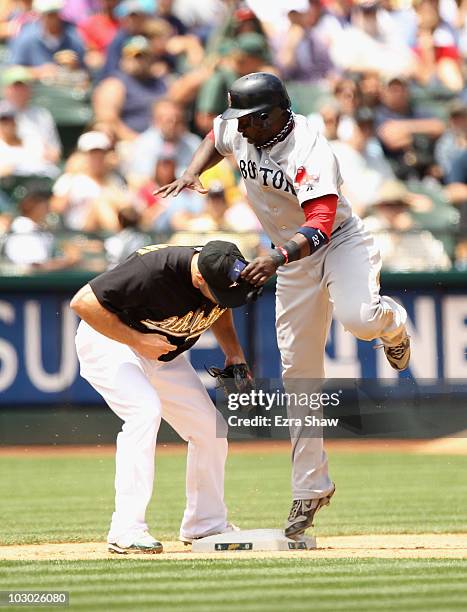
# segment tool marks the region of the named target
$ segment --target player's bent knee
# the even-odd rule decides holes
[[[370,341],[377,338],[381,335],[384,325],[379,315],[378,309],[363,309],[358,313],[351,315],[347,314],[341,317],[338,317],[345,330],[350,332],[357,338],[366,341]]]
[[[144,404],[128,405],[125,416],[120,418],[124,418],[126,429],[144,427],[150,428],[153,427],[157,427],[160,425],[161,417],[161,412],[159,403],[154,401],[154,397],[151,402]]]
[[[219,412],[214,418],[210,418],[204,422],[202,427],[199,428],[197,432],[191,434],[189,438],[194,444],[201,445],[211,445],[219,447],[227,446],[227,436],[228,428],[227,423],[224,418]]]

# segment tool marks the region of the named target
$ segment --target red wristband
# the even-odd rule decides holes
[[[289,259],[289,255],[287,251],[284,247],[278,246],[277,245],[276,250],[277,250],[282,253],[282,254],[285,258],[285,261],[283,265],[285,265],[288,263]]]

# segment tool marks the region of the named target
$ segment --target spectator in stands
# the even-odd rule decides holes
[[[209,189],[204,203],[204,207],[202,213],[192,219],[188,219],[183,229],[202,233],[207,232],[216,232],[230,230],[238,231],[238,223],[232,227],[226,215],[228,207],[223,186],[221,183],[214,183]]]
[[[206,81],[199,92],[196,104],[196,112],[195,119],[198,130],[203,134],[207,134],[212,127],[213,119],[225,109],[228,103],[227,94],[230,87],[236,79],[250,73],[265,70],[274,72],[274,68],[269,67],[265,64],[269,60],[267,41],[258,33],[245,33],[238,37],[235,44],[216,69],[212,76]]]
[[[62,17],[67,21],[76,25],[81,23],[89,17],[99,12],[101,8],[101,0],[64,0],[64,6],[62,12]]]
[[[167,98],[162,98],[153,105],[152,118],[152,125],[135,140],[129,149],[128,162],[126,166],[126,172],[131,184],[139,184],[143,181],[148,181],[153,175],[155,164],[166,143],[171,143],[174,147],[174,153],[176,161],[176,175],[178,176],[185,170],[200,142],[200,138],[188,131],[184,108],[179,104],[174,102]]]
[[[152,62],[151,71],[153,76],[162,77],[167,77],[173,81],[176,77],[177,73],[180,74],[188,70],[192,67],[199,66],[204,57],[204,51],[198,39],[194,36],[190,34],[182,35],[176,35],[175,31],[170,23],[163,19],[158,18],[156,19],[148,19],[145,25],[144,32],[149,41],[152,55]]]
[[[415,47],[415,51],[419,58],[418,68],[414,76],[423,86],[435,85],[440,84],[452,91],[459,92],[464,86],[461,63],[461,56],[457,44],[457,33],[450,25],[441,19],[438,0],[417,0],[415,4],[418,21],[418,29]]]
[[[330,15],[336,18],[340,24],[343,29],[351,24],[352,12],[352,0],[328,0],[326,3],[326,8]]]
[[[225,191],[221,183],[213,182],[209,188],[202,212],[197,216],[180,216],[178,220],[179,232],[175,232],[170,239],[170,244],[182,245],[193,241],[203,245],[209,240],[216,239],[230,241],[235,240],[247,257],[252,258],[258,255],[264,235],[258,221],[251,208],[244,201],[240,201],[230,206],[227,201]],[[268,249],[271,241],[267,241]]]
[[[0,189],[0,256],[1,254],[1,247],[3,240],[4,236],[8,231],[11,225],[12,220],[16,214],[16,207],[13,203],[4,192]]]
[[[331,142],[338,139],[338,131],[341,118],[341,112],[340,107],[336,100],[330,100],[321,105],[318,113],[314,113],[308,118],[316,123],[316,126],[320,133],[324,135],[329,142]]]
[[[117,214],[119,209],[128,203],[129,196],[121,177],[112,171],[107,160],[107,154],[111,145],[110,139],[103,133],[94,131],[81,134],[77,144],[78,152],[81,153],[81,167],[77,162],[75,157],[74,168],[67,171],[58,179],[53,188],[52,210],[61,216],[65,227],[72,230],[87,231],[96,231],[101,230],[114,231],[118,230],[118,223]]]
[[[467,0],[457,0],[453,12],[452,21],[453,19],[453,25],[457,28],[459,35],[459,47],[461,54],[463,58],[467,57]]]
[[[125,44],[119,70],[114,75],[103,80],[94,91],[93,104],[96,119],[110,124],[120,140],[133,140],[151,126],[151,110],[152,104],[166,93],[167,87],[163,79],[153,76],[151,72],[152,56],[148,40],[140,35],[132,38]]]
[[[232,25],[232,38],[236,38],[243,33],[254,32],[260,34],[266,38],[266,33],[261,22],[256,15],[253,10],[250,9],[247,4],[241,3],[235,10],[233,14]]]
[[[152,57],[151,70],[151,74],[159,78],[169,78],[173,75],[178,72],[178,47],[176,47],[177,53],[173,53],[171,49],[171,43],[174,37],[174,31],[169,23],[161,19],[151,19],[147,20],[144,30],[144,35],[148,40]],[[175,37],[179,40],[183,40],[183,37]]]
[[[120,23],[118,19],[115,15],[115,10],[119,0],[100,0],[99,7],[99,11],[84,18],[78,25],[78,31],[86,47],[86,64],[92,70],[97,70],[102,69],[106,59],[106,52],[111,42],[117,33]]]
[[[253,32],[260,34],[267,40],[267,36],[261,22],[247,4],[242,3],[239,5],[235,2],[228,5],[228,12],[223,22],[219,27],[214,29],[207,44],[206,51],[209,54],[223,54],[223,50],[230,47],[238,36],[244,33]]]
[[[385,181],[396,178],[389,163],[385,158],[382,148],[376,136],[374,126],[374,114],[370,108],[360,107],[355,114],[355,124],[351,137],[345,142],[335,141],[330,144],[339,162],[339,167],[344,181],[343,188],[343,193],[352,203],[353,210],[362,217],[365,213],[367,208],[374,200],[374,195]]]
[[[358,89],[360,93],[360,105],[374,109],[381,103],[381,80],[377,72],[373,70],[361,72],[358,79]]]
[[[318,107],[318,112],[312,113],[308,116],[309,120],[313,122],[320,133],[324,134],[329,141],[337,140],[346,141],[351,138],[355,125],[354,115],[358,107],[359,93],[356,83],[350,79],[339,79],[335,85],[333,99],[327,99]]]
[[[450,106],[449,113],[449,122],[446,130],[436,143],[435,148],[435,159],[440,168],[443,176],[448,176],[452,169],[453,162],[467,147],[467,104],[459,100],[455,100]]]
[[[451,204],[455,205],[459,210],[460,213],[458,231],[459,235],[458,242],[456,246],[456,260],[461,261],[465,269],[467,262],[467,148],[464,148],[452,161],[451,169],[446,177],[446,181],[445,194]]]
[[[394,23],[382,18],[382,9],[378,0],[357,0],[352,11],[352,25],[342,30],[341,34],[332,40],[331,49],[331,58],[335,65],[343,70],[357,72],[372,70],[376,71],[381,75],[387,76],[395,74],[412,75],[416,68],[416,56],[398,32]]]
[[[64,21],[59,14],[64,4],[63,0],[34,0],[33,7],[40,16],[39,20],[22,29],[19,35],[12,43],[10,60],[11,64],[21,65],[30,67],[33,75],[37,78],[47,78],[52,80],[65,77],[63,72],[71,73],[75,72],[82,79],[81,71],[84,67],[84,46],[74,26]]]
[[[140,213],[132,206],[127,206],[118,211],[118,218],[119,230],[117,234],[106,239],[104,245],[109,269],[111,269],[129,257],[133,252],[146,245],[151,244],[151,237],[140,230],[141,217]]]
[[[151,0],[147,1],[143,0],[123,0],[115,10],[115,14],[120,20],[121,25],[111,42],[107,48],[105,64],[97,77],[99,81],[114,74],[119,68],[124,46],[132,37],[145,35],[145,26],[151,15],[154,15],[155,3]]]
[[[16,120],[18,135],[23,142],[42,152],[43,158],[53,164],[57,164],[61,159],[62,148],[56,124],[48,109],[31,104],[32,92],[31,82],[32,76],[29,70],[20,66],[5,69],[1,78],[3,89],[3,94],[5,98],[14,108],[16,112]]]
[[[176,149],[172,143],[166,143],[160,152],[154,168],[154,173],[150,180],[138,190],[138,199],[142,212],[142,221],[143,227],[149,230],[168,234],[174,231],[184,229],[188,220],[200,214],[203,209],[203,200],[198,193],[190,190],[185,190],[176,197],[163,198],[159,196],[154,196],[153,193],[158,187],[176,179]]]
[[[225,157],[221,162],[202,173],[200,180],[205,189],[210,189],[211,186],[220,184],[223,186],[229,206],[233,205],[238,201],[243,201],[247,198],[243,182],[239,183],[236,174],[238,171],[238,167],[235,161],[232,157]]]
[[[15,107],[7,100],[0,101],[0,177],[13,176],[42,176],[52,178],[56,177],[59,173],[58,167],[51,162],[45,155],[44,146],[36,140],[23,140],[19,134],[16,120],[17,112]]]
[[[0,40],[8,41],[17,37],[24,26],[38,20],[38,13],[32,8],[33,0],[5,0],[0,7]]]
[[[291,25],[279,57],[279,63],[286,78],[294,80],[310,82],[319,82],[332,74],[334,67],[329,54],[329,49],[333,40],[341,34],[342,28],[338,20],[326,11],[319,0],[310,0],[306,11],[301,12],[295,11],[289,14]]]
[[[173,9],[173,14],[181,20],[191,33],[195,34],[204,44],[213,28],[220,23],[225,14],[226,10],[225,3],[218,0],[188,0],[176,0]]]
[[[378,13],[378,17],[386,27],[395,32],[398,38],[402,39],[406,45],[411,46],[413,45],[418,27],[416,14],[413,8],[414,1],[406,2],[399,0],[380,0],[380,9]]]
[[[308,10],[308,0],[275,0],[272,2],[269,0],[248,0],[247,4],[260,21],[274,50],[280,49],[290,26],[290,21],[291,13],[297,14]]]
[[[173,10],[174,0],[158,0],[157,5],[157,9],[156,16],[168,22],[172,27],[175,35],[182,36],[188,33],[188,29],[182,20],[174,14]]]
[[[462,190],[463,197],[454,198],[458,202],[463,200],[467,201],[467,148],[463,148],[452,161],[451,169],[447,175],[446,180],[449,188],[451,188],[451,201],[453,201],[454,186],[459,186],[459,195]],[[461,186],[463,187],[461,191]]]
[[[7,260],[17,265],[29,266],[37,270],[49,271],[69,268],[77,264],[80,259],[80,253],[78,248],[71,244],[64,246],[64,255],[57,255],[57,244],[54,235],[47,230],[46,219],[49,209],[49,193],[33,192],[25,196],[18,204],[20,214],[13,221],[3,244],[3,253]]]
[[[204,207],[202,213],[192,219],[188,219],[184,227],[187,231],[198,232],[219,232],[223,231],[243,233],[244,232],[259,232],[261,228],[257,219],[250,206],[243,201],[238,201],[231,205],[228,204],[224,187],[221,182],[213,182],[210,186],[206,197],[204,201]]]
[[[443,133],[445,126],[443,121],[429,113],[418,109],[411,103],[409,87],[407,81],[402,77],[394,77],[388,79],[382,89],[381,97],[382,103],[376,110],[376,118],[377,134],[384,148],[385,154],[390,160],[396,175],[402,180],[421,177],[433,161],[433,143]]]
[[[380,250],[383,262],[383,268],[392,271],[422,271],[445,270],[450,269],[451,263],[441,241],[435,238],[432,233],[418,227],[411,214],[409,194],[404,184],[398,181],[387,181],[381,186],[372,209],[372,214],[364,219],[365,227],[375,234],[375,240]]]

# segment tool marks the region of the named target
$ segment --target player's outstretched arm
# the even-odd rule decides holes
[[[264,284],[268,279],[274,275],[278,267],[286,263],[286,258],[281,249],[274,249],[268,254],[254,259],[243,271],[240,276],[253,285],[258,287]],[[292,245],[296,255],[294,261],[310,255],[310,246],[308,240],[301,234],[297,232],[287,244]]]
[[[201,143],[194,155],[191,162],[186,170],[180,178],[166,185],[162,186],[153,193],[153,195],[160,195],[164,197],[170,196],[175,197],[185,188],[192,189],[202,194],[206,194],[208,190],[204,188],[199,179],[200,174],[220,162],[224,158],[217,150],[211,137],[208,135]]]
[[[232,315],[232,311],[228,308],[222,315],[212,326],[211,328],[225,356],[225,366],[243,363],[245,363],[245,357],[236,332]]]
[[[168,341],[166,337],[155,333],[145,334],[132,329],[120,321],[116,315],[105,308],[101,305],[89,284],[87,284],[78,291],[70,302],[70,306],[77,315],[97,331],[111,339],[128,345],[144,357],[151,359],[157,359],[161,356],[177,348]]]

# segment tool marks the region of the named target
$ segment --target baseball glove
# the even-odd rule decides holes
[[[233,392],[244,393],[248,393],[253,387],[253,378],[248,366],[246,363],[241,363],[228,366],[223,369],[213,366],[205,369],[212,377],[216,378],[216,389],[222,389],[226,395]]]

